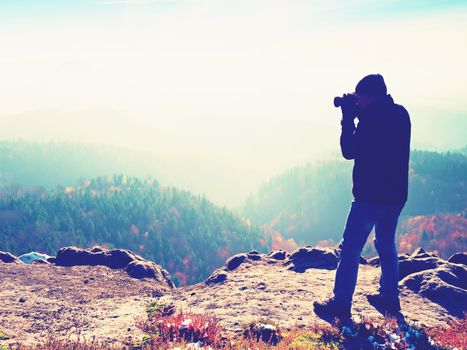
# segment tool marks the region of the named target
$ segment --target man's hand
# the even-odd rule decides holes
[[[344,94],[343,97],[343,101],[341,105],[342,112],[343,116],[343,120],[347,121],[351,120],[352,121],[356,118],[357,114],[357,108],[355,95],[351,94]]]

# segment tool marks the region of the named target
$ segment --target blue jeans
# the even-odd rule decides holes
[[[399,216],[404,204],[391,205],[372,203],[368,203],[357,200],[353,200],[348,216],[341,244],[341,253],[335,277],[334,292],[335,299],[342,305],[350,308],[357,280],[360,256],[363,248],[373,227],[375,227],[375,246],[380,258],[381,271],[380,286],[380,291],[383,296],[391,299],[398,298],[399,263],[395,241],[395,233]]]

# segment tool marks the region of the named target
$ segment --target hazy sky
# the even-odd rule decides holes
[[[338,149],[340,112],[331,105],[334,95],[352,91],[360,78],[367,74],[378,72],[384,75],[391,95],[409,110],[413,125],[413,146],[436,149],[464,147],[467,134],[467,1],[282,0],[84,0],[78,1],[0,0],[0,137],[73,140],[113,144],[152,150],[161,154],[211,157],[243,166],[249,164],[253,176],[263,177],[312,158]]]

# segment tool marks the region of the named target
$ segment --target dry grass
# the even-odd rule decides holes
[[[432,339],[435,344],[441,347],[450,348],[463,349],[467,349],[467,317],[461,320],[457,320],[449,322],[449,326],[445,327],[433,327],[426,330],[426,334]]]
[[[254,350],[289,350],[321,349],[326,350],[349,349],[369,349],[373,348],[388,349],[466,349],[466,333],[467,319],[451,322],[448,327],[434,327],[422,330],[412,325],[398,321],[393,318],[378,319],[362,317],[362,321],[351,326],[322,324],[313,324],[303,327],[294,326],[291,330],[282,330],[276,322],[266,318],[262,318],[244,324],[242,333],[235,338],[225,337],[225,331],[218,318],[210,314],[198,314],[182,310],[176,311],[162,305],[153,304],[148,307],[148,317],[137,321],[136,326],[144,331],[146,335],[139,344],[116,347],[82,339],[74,340],[69,339],[61,340],[51,336],[42,344],[34,346],[15,345],[9,348],[14,350],[104,350],[126,349],[131,350],[180,349],[195,349]]]

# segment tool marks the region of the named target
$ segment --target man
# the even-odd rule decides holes
[[[354,160],[353,177],[353,200],[348,216],[341,243],[340,259],[336,272],[332,298],[320,303],[314,302],[315,313],[323,313],[342,319],[350,319],[352,299],[357,279],[360,255],[370,233],[375,227],[375,246],[380,257],[381,273],[379,293],[368,298],[380,305],[387,313],[396,314],[400,311],[398,284],[399,276],[398,257],[395,242],[395,233],[399,215],[407,200],[408,184],[408,169],[411,125],[409,115],[405,108],[395,103],[387,91],[383,77],[377,73],[365,77],[357,84],[354,95],[344,95],[341,105],[342,113],[340,142],[342,154],[345,159]],[[358,118],[358,123],[355,127],[354,118]]]

